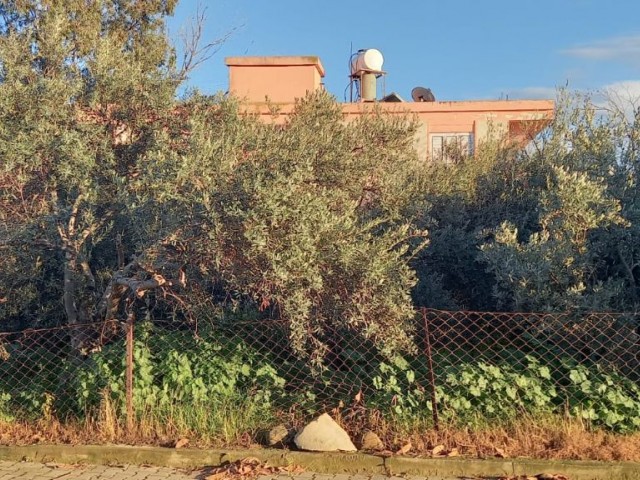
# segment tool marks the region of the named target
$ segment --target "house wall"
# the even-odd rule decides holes
[[[553,100],[497,100],[493,101],[424,102],[388,103],[377,103],[376,106],[390,113],[415,115],[420,123],[419,127],[428,139],[434,134],[473,134],[474,148],[478,148],[481,143],[490,139],[508,139],[524,145],[550,122],[554,115],[555,104]],[[364,114],[372,108],[372,104],[362,103],[342,104],[343,111],[347,119]],[[427,140],[428,145],[430,150],[431,141]]]
[[[486,101],[398,103],[341,103],[346,122],[373,111],[374,106],[391,114],[406,115],[414,115],[418,123],[418,131],[416,135],[416,146],[420,158],[426,158],[431,151],[431,136],[435,134],[473,134],[473,146],[476,150],[482,143],[490,139],[509,141],[524,146],[552,120],[555,103],[551,100],[511,100],[507,101]],[[285,122],[293,109],[293,104],[280,105],[276,116],[265,104],[246,104],[246,111],[260,115],[265,122],[281,124]]]
[[[555,105],[553,100],[504,100],[484,101],[433,102],[377,102],[343,103],[342,108],[346,122],[371,112],[373,108],[379,108],[391,114],[413,114],[419,123],[419,130],[416,135],[416,148],[420,156],[426,158],[431,152],[432,136],[438,134],[469,134],[473,136],[473,146],[475,150],[487,139],[504,139],[524,145],[553,119]],[[323,67],[318,57],[308,56],[304,57],[232,57],[226,59],[230,77],[230,92],[245,100],[245,107],[248,112],[259,114],[266,122],[284,123],[294,107],[295,99],[305,96],[307,92],[322,88]],[[274,115],[273,110],[265,101],[267,96],[272,106],[278,107],[278,114]]]

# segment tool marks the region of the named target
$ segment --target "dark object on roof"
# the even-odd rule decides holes
[[[404,102],[404,99],[394,92],[392,92],[381,99],[382,102]]]
[[[431,89],[422,87],[415,87],[411,93],[412,98],[414,102],[435,102],[435,97],[432,92]]]

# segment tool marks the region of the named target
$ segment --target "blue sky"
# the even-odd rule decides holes
[[[350,48],[377,48],[384,54],[387,92],[395,91],[408,100],[412,88],[419,85],[430,87],[438,100],[514,98],[552,98],[556,86],[568,84],[570,89],[594,91],[609,89],[640,97],[640,0],[463,0],[418,1],[348,0],[180,0],[175,16],[169,21],[169,33],[174,38],[196,12],[199,5],[206,8],[205,40],[215,40],[234,30],[215,56],[192,74],[188,84],[208,93],[227,90],[228,79],[223,57],[247,55],[319,55],[326,71],[325,84],[328,90],[342,100],[347,79]]]

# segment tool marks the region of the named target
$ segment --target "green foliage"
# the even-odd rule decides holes
[[[0,403],[0,415],[3,413],[12,417],[19,417],[31,419],[38,418],[43,415],[44,410],[49,410],[56,397],[63,395],[61,379],[66,366],[58,354],[54,353],[47,349],[39,347],[28,352],[22,351],[13,351],[9,348],[6,356],[0,359],[0,395],[3,399]],[[6,412],[2,409],[6,407]]]
[[[135,414],[140,422],[163,422],[169,419],[181,432],[197,431],[204,436],[232,441],[236,434],[268,425],[281,412],[294,408],[297,413],[314,414],[319,405],[335,405],[341,401],[350,402],[355,392],[363,392],[367,408],[377,409],[404,423],[429,423],[432,412],[431,394],[426,367],[422,359],[396,355],[390,358],[365,356],[366,368],[345,373],[328,365],[319,375],[312,375],[311,368],[271,355],[264,355],[233,334],[227,337],[222,329],[201,331],[198,337],[190,331],[172,330],[140,324],[135,344],[133,396]],[[491,424],[506,424],[526,414],[532,418],[568,415],[582,420],[588,425],[623,434],[640,431],[640,387],[633,381],[600,364],[579,364],[569,361],[551,361],[523,354],[518,361],[511,351],[504,356],[511,361],[456,360],[441,356],[435,359],[436,395],[441,420],[454,425],[481,428]],[[0,382],[0,421],[58,417],[91,420],[104,413],[104,408],[114,408],[116,418],[124,424],[126,416],[125,381],[125,348],[121,341],[105,347],[80,363],[73,359],[51,358],[40,360],[41,351],[31,358],[14,354],[2,363]],[[14,371],[27,360],[37,372],[28,382]],[[346,353],[357,358],[357,352]]]
[[[526,149],[489,140],[474,155],[449,165],[421,162],[412,148],[416,126],[409,117],[371,112],[347,123],[337,102],[322,91],[307,95],[285,118],[274,109],[270,125],[251,115],[233,98],[190,96],[179,102],[175,94],[182,78],[164,30],[164,18],[173,12],[176,0],[24,1],[0,4],[0,239],[0,323],[13,330],[37,325],[94,322],[129,313],[152,320],[214,318],[221,311],[252,312],[247,320],[278,319],[288,326],[286,342],[302,372],[313,368],[315,386],[295,392],[307,407],[329,390],[325,360],[332,353],[358,367],[343,379],[374,392],[372,404],[388,407],[398,416],[425,415],[431,408],[422,370],[403,359],[414,351],[415,307],[559,311],[578,309],[636,311],[640,305],[640,112],[614,111],[599,117],[590,99],[561,99],[554,122]],[[136,414],[181,415],[187,427],[220,428],[208,411],[268,415],[285,382],[276,365],[242,344],[216,337],[197,340],[187,333],[151,331],[136,339],[134,395]],[[438,395],[443,417],[461,423],[514,418],[521,413],[566,412],[620,433],[638,429],[638,386],[600,367],[557,365],[552,380],[549,365],[530,357],[518,365],[472,361],[440,363]],[[72,397],[76,414],[93,413],[107,397],[121,413],[124,406],[124,346],[112,343],[89,357],[82,339],[70,329],[70,345],[13,354],[0,365],[0,418],[47,415]],[[361,365],[367,359],[350,344],[337,353],[333,340],[347,335],[374,350],[374,372]],[[130,287],[152,279],[162,286],[166,295]],[[26,364],[33,375],[22,385],[15,384]],[[230,328],[241,322],[229,315]]]
[[[490,424],[508,422],[526,414],[534,418],[551,414],[563,415],[569,414],[586,421],[590,424],[620,433],[640,431],[640,389],[636,383],[610,370],[606,371],[600,366],[588,367],[567,362],[546,365],[534,356],[526,355],[522,362],[515,365],[504,363],[491,364],[482,361],[440,365],[437,378],[436,394],[440,418],[444,421],[478,428]],[[380,363],[379,372],[371,381],[376,393],[371,404],[408,422],[431,416],[432,408],[430,393],[425,387],[428,383],[426,374],[415,370],[405,359],[397,358],[392,364]]]
[[[416,381],[416,376],[414,370],[410,369],[408,362],[400,356],[396,356],[391,363],[380,362],[377,374],[372,377],[372,386],[377,391],[372,403],[382,409],[390,408],[396,415],[403,416],[414,414],[423,406],[426,400],[425,391]],[[426,408],[431,408],[429,403]]]
[[[10,403],[11,399],[11,395],[7,393],[0,393],[0,422],[11,422],[15,418],[11,412],[11,407]]]
[[[531,164],[516,160],[517,153],[514,149],[503,148],[496,144],[490,143],[480,147],[473,158],[451,165],[431,164],[427,166],[426,172],[428,179],[423,190],[427,202],[432,205],[423,216],[430,233],[430,244],[414,262],[420,280],[416,294],[416,303],[429,307],[464,308],[493,311],[496,307],[492,297],[492,288],[495,282],[478,255],[479,247],[487,237],[487,233],[505,221],[511,221],[526,231],[535,228],[537,199],[535,193],[536,173]],[[428,286],[434,283],[434,274],[438,279],[435,288]]]
[[[637,383],[631,381],[613,372],[606,372],[600,367],[590,369],[582,365],[576,365],[571,367],[569,374],[570,385],[567,390],[571,396],[571,413],[596,425],[602,425],[614,431],[622,433],[627,433],[640,430],[640,388]]]
[[[0,236],[0,293],[0,320],[19,328],[40,324],[86,323],[101,310],[96,308],[117,266],[113,242],[118,232],[127,239],[129,248],[140,253],[158,240],[153,237],[134,247],[132,227],[136,221],[129,195],[132,180],[137,175],[140,159],[169,147],[156,132],[161,131],[175,104],[175,94],[179,81],[162,20],[174,10],[175,0],[166,0],[141,3],[132,0],[68,1],[26,1],[4,3],[0,8],[3,20],[0,30]],[[101,249],[101,242],[109,242],[109,249]]]
[[[249,347],[235,336],[227,339],[218,332],[203,330],[195,337],[192,331],[156,328],[140,323],[137,328],[134,350],[133,404],[135,417],[141,425],[165,425],[169,422],[174,429],[185,434],[196,432],[202,438],[228,443],[237,441],[239,435],[262,428],[273,422],[277,404],[282,406],[285,396],[285,379],[276,371],[277,363]],[[117,340],[82,360],[74,356],[58,355],[38,349],[25,352],[16,350],[0,362],[0,421],[8,422],[58,419],[93,422],[107,415],[120,425],[126,424],[125,363],[125,344]],[[29,365],[29,377],[24,374],[24,365]]]
[[[144,186],[155,191],[160,198],[181,198],[200,226],[192,243],[192,256],[200,261],[199,270],[219,274],[225,288],[258,308],[290,323],[290,341],[298,354],[318,364],[327,351],[327,339],[341,328],[372,342],[386,354],[409,349],[414,311],[410,295],[416,277],[408,265],[408,258],[422,247],[425,233],[415,227],[409,210],[413,205],[420,168],[412,148],[413,123],[405,120],[375,114],[344,124],[339,106],[324,92],[311,94],[299,103],[284,125],[265,124],[239,113],[233,100],[226,100],[192,116],[194,134],[190,140],[199,147],[181,159],[168,159],[151,167],[153,176],[165,175],[164,171],[175,168],[176,184]]]
[[[133,388],[134,405],[138,416],[150,411],[155,416],[181,408],[196,411],[203,409],[214,411],[229,404],[249,404],[264,415],[269,416],[273,398],[280,395],[284,386],[284,381],[270,364],[261,359],[242,342],[225,342],[218,337],[203,337],[194,339],[191,333],[169,333],[158,330],[149,333],[147,338],[136,341],[134,351],[135,374]],[[77,375],[77,397],[82,411],[88,414],[98,408],[104,395],[109,396],[121,415],[125,416],[125,381],[124,346],[119,342],[92,356]]]
[[[524,413],[541,414],[554,410],[554,402],[559,396],[552,381],[549,368],[541,365],[535,358],[528,356],[525,368],[517,369],[509,365],[496,366],[482,362],[449,368],[442,388],[444,411],[447,417],[451,419],[461,418],[464,422],[474,418],[490,421],[493,419],[508,420]]]
[[[630,115],[619,105],[612,104],[607,115],[597,115],[591,99],[566,96],[559,98],[555,120],[524,150],[491,142],[481,145],[473,158],[451,165],[431,165],[428,170],[430,181],[425,184],[426,201],[432,205],[425,218],[432,241],[415,263],[420,280],[415,299],[420,305],[435,306],[454,304],[453,308],[488,310],[560,311],[571,309],[635,311],[640,303],[640,252],[638,248],[640,209],[637,192],[640,175],[638,157],[640,118],[636,113]],[[434,289],[434,273],[439,279]]]
[[[290,322],[290,341],[299,356],[319,365],[335,329],[345,329],[373,343],[387,355],[410,349],[414,311],[410,292],[417,280],[407,261],[422,247],[427,233],[413,221],[424,212],[420,192],[422,166],[413,149],[414,124],[403,115],[386,116],[377,111],[349,123],[344,122],[340,106],[323,91],[300,101],[286,121],[267,124],[247,115],[234,99],[207,98],[194,94],[179,102],[175,92],[182,78],[162,27],[165,16],[173,11],[175,0],[139,4],[123,0],[102,0],[82,9],[81,2],[32,2],[4,7],[8,24],[0,34],[3,75],[0,84],[0,218],[6,242],[1,243],[0,290],[9,300],[0,304],[0,320],[24,327],[39,323],[87,323],[123,315],[125,301],[132,301],[135,314],[181,319],[215,315],[225,298],[232,298],[236,306],[252,308]],[[135,292],[132,285],[156,278],[170,281],[173,295],[155,296],[151,287]],[[70,344],[79,355],[87,348],[72,332]]]
[[[606,284],[589,282],[596,265],[594,255],[588,244],[589,233],[597,229],[626,224],[619,214],[621,208],[618,202],[607,195],[605,186],[590,179],[585,173],[570,172],[562,168],[554,168],[548,192],[543,192],[540,201],[540,231],[531,234],[526,241],[519,239],[517,227],[504,223],[495,233],[495,241],[482,246],[483,259],[487,264],[487,269],[494,274],[496,279],[495,294],[500,308],[528,311],[561,311],[577,307],[593,309],[613,305],[612,297],[619,293],[615,280],[609,279]]]

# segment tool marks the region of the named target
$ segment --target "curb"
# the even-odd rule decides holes
[[[574,480],[640,480],[640,463],[618,462],[550,461],[525,459],[488,459],[484,460],[460,458],[452,459],[413,458],[405,457],[386,457],[357,453],[317,453],[270,449],[222,450],[174,449],[155,447],[136,447],[120,445],[109,446],[87,445],[72,446],[66,445],[32,445],[28,446],[0,446],[0,460],[9,461],[54,462],[66,464],[88,464],[111,465],[117,464],[150,465],[184,469],[196,469],[210,466],[214,467],[248,457],[255,457],[274,466],[298,465],[312,472],[330,474],[410,475],[442,479],[480,476],[489,477],[516,475],[534,475],[540,473],[560,473]]]

